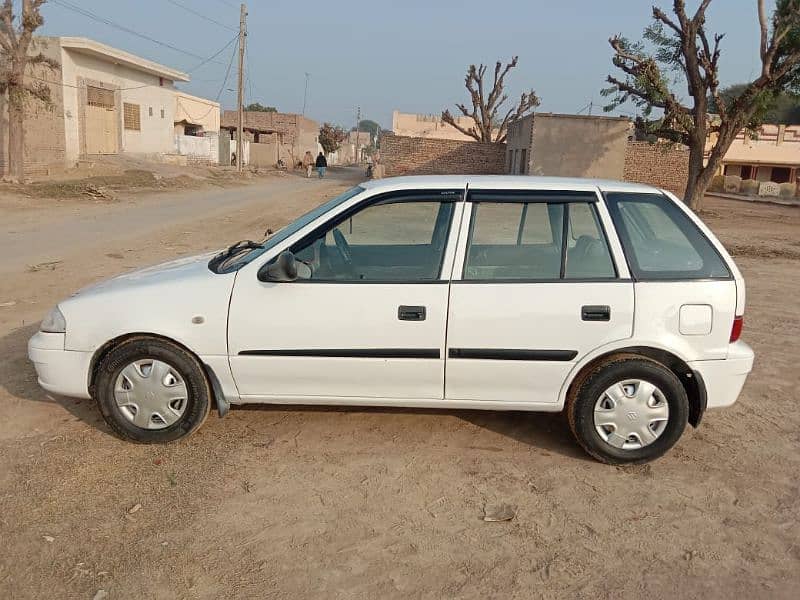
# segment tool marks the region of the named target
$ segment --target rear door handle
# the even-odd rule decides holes
[[[426,306],[411,306],[401,305],[398,309],[398,319],[408,321],[424,321],[426,318]]]
[[[581,307],[581,317],[583,321],[610,321],[611,313],[610,306],[606,305],[586,305]]]

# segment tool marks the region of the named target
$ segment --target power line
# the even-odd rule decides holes
[[[185,72],[190,73],[198,69],[202,66],[212,61],[238,39],[238,32],[236,36],[235,36],[218,51],[200,63]]]
[[[225,0],[216,0],[219,2],[231,8],[239,8]]]
[[[232,66],[233,60],[237,53],[239,44],[238,41],[238,35],[237,37],[237,42],[231,55],[231,57],[227,67],[225,77],[218,93],[215,99],[218,103],[225,88]]]
[[[29,74],[25,74],[26,78],[34,79],[51,85],[61,86],[76,89],[86,89],[89,87],[97,87],[86,84],[82,85],[76,85],[65,83],[58,81],[52,81]],[[143,84],[143,85],[127,87],[119,87],[111,88],[111,91],[119,91],[134,90],[149,87],[160,87],[159,85],[153,84]]]
[[[97,22],[99,22],[119,30],[188,56],[201,60],[205,60],[205,57],[199,55],[154,38],[117,23],[71,3],[66,0],[52,0],[53,3],[63,8],[70,10]]]
[[[193,9],[175,0],[166,0],[170,3],[204,20],[214,24],[231,31],[237,31],[237,30],[224,24]]]
[[[48,84],[66,87],[76,89],[85,89],[91,87],[86,84],[82,85],[75,85],[58,81],[53,81],[35,76],[35,75],[26,74],[25,76]],[[232,65],[233,59],[238,48],[238,42],[232,52],[230,61],[229,61],[224,79],[215,101],[218,102],[227,83]],[[113,88],[113,91],[119,91],[134,90],[149,87],[161,87],[155,84],[143,84],[143,85],[127,87],[119,87]],[[210,58],[216,57],[231,45],[234,41],[238,41],[238,34],[221,49]],[[195,70],[204,63],[210,61],[207,58],[204,62],[190,70]],[[218,82],[217,78],[212,80],[203,80],[210,82]]]

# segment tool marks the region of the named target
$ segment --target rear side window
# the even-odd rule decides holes
[[[574,279],[615,278],[615,271],[607,242],[602,230],[594,204],[584,203],[570,203],[568,207],[568,228],[565,271],[565,278]]]
[[[620,238],[632,272],[638,280],[730,278],[730,272],[716,249],[689,217],[668,198],[660,194],[608,193],[606,197],[611,214]]]
[[[463,275],[464,280],[554,281],[576,279],[616,279],[616,272],[605,237],[596,212],[594,194],[568,195],[556,192],[550,197],[541,194],[533,197],[476,192],[470,198],[473,210]]]

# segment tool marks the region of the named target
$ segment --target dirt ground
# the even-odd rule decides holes
[[[111,436],[92,402],[50,397],[38,387],[24,347],[49,306],[79,287],[129,268],[259,235],[266,225],[279,225],[351,183],[343,176],[323,181],[261,182],[248,189],[260,198],[239,198],[231,189],[221,193],[219,208],[191,211],[192,195],[173,201],[170,194],[124,201],[114,208],[79,202],[50,212],[39,203],[3,210],[0,246],[24,248],[0,260],[0,598],[92,598],[102,589],[112,598],[697,598],[800,598],[800,307],[800,208],[709,199],[705,219],[737,257],[749,285],[744,338],[756,349],[756,367],[735,407],[708,413],[699,430],[689,428],[670,454],[653,464],[629,468],[606,467],[588,458],[573,441],[562,415],[455,411],[253,408],[235,409],[222,420],[213,413],[195,437],[167,446],[137,446]],[[98,228],[78,245],[68,244],[53,256],[38,255],[36,248],[63,231],[80,232],[79,223],[95,223]],[[173,208],[162,224],[141,217],[128,235],[118,226],[124,216],[160,210],[161,202]],[[483,522],[484,510],[503,503],[514,506],[515,518],[508,522]]]

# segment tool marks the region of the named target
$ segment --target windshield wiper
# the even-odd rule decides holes
[[[242,250],[259,249],[263,249],[263,244],[249,240],[240,240],[229,247],[225,250],[220,253],[221,256],[229,257]]]
[[[211,259],[209,266],[212,270],[216,270],[226,261],[245,250],[261,249],[264,247],[262,243],[255,242],[251,240],[240,240],[219,253]]]

